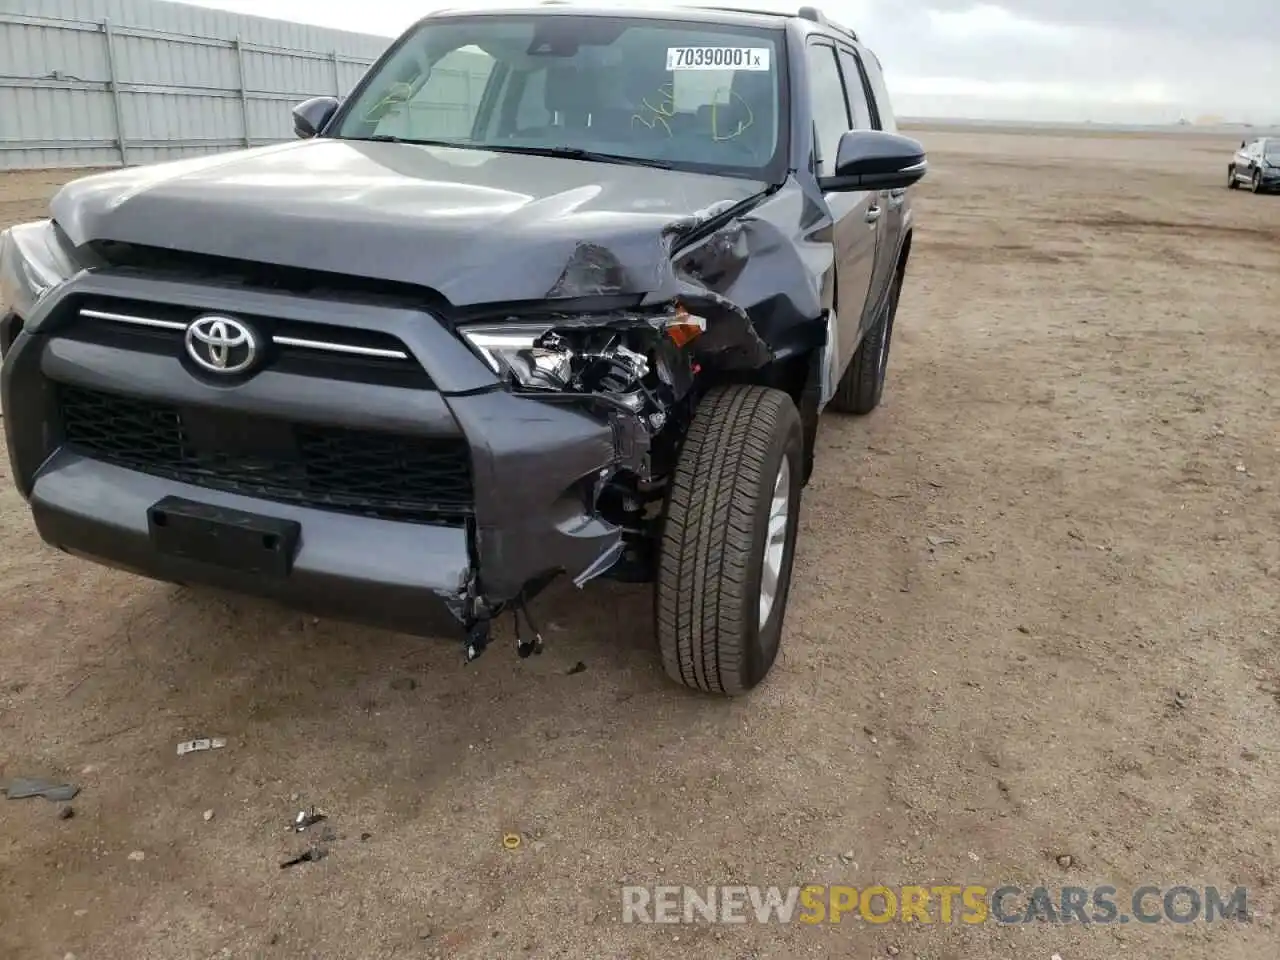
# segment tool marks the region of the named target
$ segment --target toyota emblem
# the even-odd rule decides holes
[[[185,344],[187,352],[194,362],[203,369],[214,373],[230,375],[246,371],[254,365],[260,353],[259,338],[253,329],[243,322],[230,317],[218,315],[207,315],[196,318],[188,325],[185,336]]]

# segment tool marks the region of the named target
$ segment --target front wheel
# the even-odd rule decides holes
[[[1239,188],[1239,184],[1237,179],[1235,167],[1233,165],[1228,168],[1228,188],[1234,190]]]
[[[664,670],[672,679],[699,691],[732,696],[751,690],[766,677],[777,657],[789,593],[799,511],[803,459],[801,418],[789,395],[779,390],[752,385],[734,385],[712,389],[696,407],[667,492],[655,595],[655,627]]]
[[[1262,191],[1262,181],[1260,171],[1254,171],[1251,182],[1251,192],[1255,194],[1260,194]]]

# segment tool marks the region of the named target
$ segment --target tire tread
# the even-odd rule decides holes
[[[742,692],[752,624],[743,620],[754,541],[754,519],[760,498],[765,495],[763,472],[777,431],[798,428],[799,417],[787,393],[751,384],[714,388],[701,401],[691,423],[668,492],[655,594],[655,622],[664,668],[671,677],[696,690],[731,695]]]

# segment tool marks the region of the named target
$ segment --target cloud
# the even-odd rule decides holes
[[[965,115],[1019,119],[1105,120],[1163,123],[1207,113],[1260,123],[1280,123],[1280,13],[1279,0],[1231,0],[1223,5],[1194,0],[830,0],[821,6],[834,18],[855,29],[878,53],[901,115]],[[506,5],[507,0],[364,0],[356,6],[301,0],[193,0],[209,6],[391,36],[434,8]],[[724,0],[727,4],[793,11],[803,0]]]

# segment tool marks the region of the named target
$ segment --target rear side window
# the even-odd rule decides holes
[[[896,118],[884,79],[882,67],[874,54],[864,50],[866,54],[862,60],[874,100],[874,107],[879,119],[879,129],[892,133],[898,132]]]
[[[861,71],[853,54],[842,48],[839,52],[839,59],[848,103],[851,109],[854,129],[873,129],[871,109],[868,101]]]
[[[826,45],[813,44],[807,47],[806,53],[808,61],[811,91],[811,109],[813,113],[816,156],[815,170],[818,176],[833,176],[840,137],[851,128],[841,77],[834,48]]]

